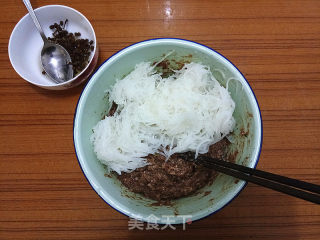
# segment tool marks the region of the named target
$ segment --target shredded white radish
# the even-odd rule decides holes
[[[233,116],[235,104],[227,90],[219,84],[212,74],[208,66],[198,63],[187,64],[180,70],[171,76],[163,79],[160,74],[156,73],[150,62],[143,62],[136,65],[135,69],[123,79],[116,82],[112,89],[108,90],[110,103],[114,102],[119,106],[115,114],[100,121],[93,129],[91,139],[97,158],[111,170],[119,173],[132,171],[147,164],[145,157],[150,154],[160,153],[165,155],[168,159],[172,154],[190,151],[200,154],[208,152],[209,146],[219,141],[232,131],[235,123]]]

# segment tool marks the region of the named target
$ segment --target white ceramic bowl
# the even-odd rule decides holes
[[[13,30],[10,37],[8,49],[9,57],[12,65],[16,72],[24,79],[30,83],[46,89],[55,90],[62,90],[77,86],[88,78],[93,71],[98,61],[98,47],[94,30],[88,19],[78,11],[70,7],[59,5],[48,5],[35,9],[35,13],[47,37],[52,37],[52,30],[49,29],[49,26],[56,22],[65,21],[63,20],[68,19],[67,30],[70,32],[81,32],[81,38],[87,38],[94,41],[94,51],[90,57],[89,63],[84,70],[72,79],[61,84],[57,84],[51,81],[48,76],[42,74],[42,69],[40,57],[41,50],[43,46],[43,42],[29,14],[25,15],[16,25]]]
[[[172,50],[176,51],[168,58],[179,59],[192,54],[192,60],[208,65],[219,82],[225,86],[227,79],[234,78],[229,83],[229,90],[236,105],[235,111],[233,115],[236,121],[232,143],[229,149],[230,153],[235,153],[235,162],[254,168],[258,162],[262,141],[262,123],[258,104],[253,92],[245,78],[233,64],[217,52],[207,47],[194,42],[178,39],[152,39],[132,45],[120,51],[104,62],[91,78],[79,99],[74,120],[74,143],[77,156],[81,167],[86,177],[93,188],[106,203],[127,216],[149,222],[167,223],[166,215],[170,215],[173,223],[182,223],[186,220],[197,220],[216,212],[225,206],[238,195],[245,185],[245,181],[237,181],[232,177],[222,174],[218,176],[212,185],[206,186],[193,195],[175,200],[170,206],[156,206],[153,201],[127,190],[114,175],[110,178],[104,176],[105,170],[96,157],[89,139],[92,133],[92,129],[110,107],[106,98],[105,90],[111,88],[115,81],[132,71],[137,63],[144,61],[157,62],[163,55]],[[242,136],[241,129],[248,132],[247,137]],[[187,215],[186,219],[182,218]]]

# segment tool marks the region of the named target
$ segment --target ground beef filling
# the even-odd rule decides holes
[[[136,193],[139,193],[149,198],[160,201],[165,200],[170,200],[189,195],[195,192],[199,189],[212,182],[217,175],[215,171],[195,164],[191,161],[183,160],[186,158],[192,157],[193,153],[189,152],[190,153],[178,154],[174,154],[166,162],[164,157],[160,154],[150,155],[147,158],[149,165],[135,170],[130,173],[123,173],[118,176],[119,180],[130,190]],[[227,139],[225,138],[219,142],[211,146],[208,153],[205,155],[215,158],[224,158],[226,148],[229,143]]]

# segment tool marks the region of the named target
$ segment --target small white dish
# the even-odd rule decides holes
[[[87,38],[94,41],[94,50],[91,54],[89,61],[89,63],[83,71],[73,78],[63,83],[59,84],[54,83],[47,75],[42,74],[43,69],[42,68],[40,58],[40,54],[43,44],[43,42],[29,14],[26,14],[16,25],[11,34],[9,42],[8,51],[11,64],[17,73],[24,79],[30,83],[45,89],[56,90],[61,90],[71,88],[76,86],[88,79],[89,75],[93,72],[98,60],[98,47],[94,30],[88,19],[78,11],[69,7],[61,5],[48,5],[35,9],[35,13],[38,18],[47,37],[52,37],[52,30],[48,27],[53,24],[68,19],[67,30],[72,33],[77,32],[81,32],[81,38]]]

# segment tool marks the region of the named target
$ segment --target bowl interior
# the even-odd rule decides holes
[[[180,59],[189,58],[189,60],[201,62],[209,66],[218,80],[225,86],[229,78],[229,90],[236,104],[234,115],[236,122],[236,127],[231,138],[232,143],[230,149],[230,153],[235,155],[235,162],[243,164],[250,167],[254,167],[258,160],[261,144],[261,120],[258,106],[250,87],[239,71],[222,56],[208,48],[198,44],[182,40],[170,39],[158,39],[139,43],[131,46],[121,51],[106,61],[94,75],[85,88],[79,101],[75,116],[74,135],[75,147],[79,162],[89,182],[100,196],[112,207],[129,216],[146,221],[155,222],[154,215],[158,223],[165,223],[167,218],[163,215],[171,215],[174,223],[182,223],[185,216],[189,219],[196,220],[206,216],[220,209],[235,197],[246,184],[242,181],[237,181],[233,178],[220,173],[213,184],[205,187],[191,196],[172,201],[172,206],[157,206],[154,201],[145,198],[129,191],[112,175],[106,178],[104,167],[98,162],[89,139],[92,132],[93,127],[106,113],[110,107],[104,91],[111,87],[116,81],[132,71],[135,65],[142,61],[157,61],[165,54],[174,49],[174,53],[169,58]],[[243,131],[248,133],[246,137],[242,136]]]
[[[11,35],[9,43],[9,57],[14,68],[20,76],[31,83],[41,86],[58,86],[50,80],[48,76],[42,74],[42,69],[40,57],[41,50],[43,46],[43,42],[29,14],[27,14],[21,19],[15,27]],[[72,32],[81,32],[81,38],[87,38],[94,41],[94,46],[96,50],[96,41],[95,34],[91,25],[87,19],[79,12],[69,7],[58,5],[49,5],[35,9],[35,13],[47,37],[51,37],[53,32],[49,28],[50,25],[57,22],[63,21],[67,18],[69,20],[66,26],[67,31]],[[58,85],[67,84],[75,79],[78,76],[66,82]],[[94,54],[91,54],[88,66],[89,66]]]

